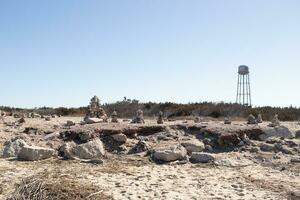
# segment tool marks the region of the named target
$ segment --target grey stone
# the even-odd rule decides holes
[[[52,140],[60,136],[60,133],[59,132],[56,132],[48,134],[44,137],[44,140]]]
[[[215,158],[212,154],[204,153],[197,152],[193,152],[191,156],[190,161],[193,163],[207,163],[212,162],[216,159]]]
[[[165,148],[159,149],[154,150],[153,157],[155,160],[160,161],[166,162],[170,162],[178,160],[183,160],[185,159],[187,155],[187,151],[186,150],[183,146],[179,145],[176,145]]]
[[[105,156],[105,152],[102,141],[98,138],[96,138],[86,143],[80,144],[78,145],[73,142],[69,142],[64,144],[60,149],[60,151],[63,157],[67,159],[73,159],[77,158],[82,159],[94,159],[101,158]]]
[[[24,146],[17,155],[18,159],[28,161],[35,161],[40,160],[47,159],[55,155],[55,150],[53,149],[40,147],[34,146]]]
[[[271,137],[284,138],[290,139],[295,137],[295,134],[291,132],[288,128],[283,126],[278,126],[280,127],[268,128],[264,129],[264,134],[262,134],[258,137],[262,140],[266,140],[266,139]]]
[[[84,120],[84,122],[88,124],[99,123],[103,122],[103,119],[97,118],[85,117]]]
[[[71,120],[69,120],[66,122],[66,126],[74,126],[75,124],[75,122]]]
[[[16,139],[16,140],[6,142],[4,146],[3,154],[3,158],[16,157],[17,157],[17,156],[21,149],[25,146],[27,146],[26,142],[24,140],[20,139]]]
[[[271,152],[275,150],[275,149],[274,145],[270,144],[265,144],[267,143],[263,144],[260,146],[260,150],[266,152]]]
[[[116,141],[122,143],[126,143],[127,139],[127,136],[124,134],[121,133],[119,134],[112,135],[112,138]]]
[[[181,143],[181,145],[185,147],[188,153],[190,154],[194,152],[200,152],[204,150],[205,148],[205,147],[204,143],[196,139],[192,139]]]

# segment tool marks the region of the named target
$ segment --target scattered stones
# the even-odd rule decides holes
[[[207,163],[212,162],[216,159],[215,158],[212,154],[204,153],[197,152],[193,152],[191,156],[190,161],[193,163]]]
[[[112,119],[111,120],[112,123],[118,123],[117,112],[118,111],[114,111],[111,116]]]
[[[255,118],[251,113],[248,117],[248,122],[246,123],[252,125],[257,124],[257,122]]]
[[[112,138],[117,142],[122,143],[126,143],[127,139],[127,136],[121,133],[119,134],[112,135]]]
[[[175,145],[173,146],[172,146],[165,148],[158,149],[154,150],[152,157],[155,161],[170,162],[179,160],[183,160],[186,159],[187,153],[186,149],[183,146],[179,145]]]
[[[3,153],[2,157],[5,158],[13,157],[17,157],[17,156],[22,148],[27,145],[25,141],[21,139],[16,138],[10,141],[5,142],[4,147]]]
[[[133,119],[131,123],[145,124],[143,123],[145,123],[144,119],[143,112],[140,108],[137,112],[137,114],[135,118]]]
[[[54,149],[38,147],[36,146],[30,146],[26,145],[22,147],[22,148],[18,154],[18,156],[17,154],[18,159],[28,161],[35,161],[40,160],[47,159],[55,155],[55,151]]]
[[[279,115],[275,114],[271,122],[268,126],[271,127],[275,127],[280,126],[280,122],[278,118],[278,116]]]
[[[161,110],[158,115],[157,124],[163,124],[163,113]]]
[[[188,154],[192,154],[194,152],[200,152],[204,150],[205,148],[205,147],[204,143],[196,139],[192,139],[188,141],[186,141],[181,143],[181,145],[185,147],[188,153]]]

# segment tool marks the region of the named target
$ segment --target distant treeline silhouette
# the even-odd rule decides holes
[[[246,117],[250,114],[257,116],[258,114],[262,114],[264,120],[270,120],[275,114],[279,114],[279,119],[283,121],[295,121],[300,119],[300,109],[295,107],[272,107],[268,106],[264,107],[258,107],[248,108],[238,104],[228,103],[219,103],[207,102],[195,103],[181,104],[169,102],[161,103],[148,102],[144,103],[134,100],[124,98],[124,100],[113,103],[104,104],[103,107],[109,116],[116,109],[119,118],[130,118],[136,115],[136,110],[141,109],[144,111],[144,115],[150,117],[156,116],[160,110],[164,112],[165,117],[171,118],[175,117],[192,116],[199,116],[216,118],[227,117]],[[88,107],[70,108],[61,107],[57,108],[44,107],[32,109],[27,109],[7,107],[0,107],[0,109],[10,113],[19,112],[17,113],[35,112],[43,115],[56,114],[64,116],[84,116],[87,111]]]

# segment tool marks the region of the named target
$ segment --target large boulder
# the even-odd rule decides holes
[[[105,152],[102,141],[98,138],[96,138],[86,143],[81,144],[77,145],[76,143],[72,142],[65,143],[60,149],[60,152],[64,158],[69,159],[79,158],[80,159],[90,159],[101,158],[105,156]]]
[[[170,162],[178,160],[182,160],[186,159],[187,153],[186,149],[183,146],[179,145],[176,145],[172,146],[165,148],[158,149],[154,150],[153,156],[152,154],[154,160],[159,161],[166,162]]]
[[[196,139],[192,139],[181,143],[181,145],[185,147],[188,153],[191,154],[194,152],[200,152],[204,150],[205,148],[205,147],[204,143]]]
[[[2,157],[5,158],[13,157],[17,157],[17,156],[21,150],[24,146],[27,146],[26,142],[24,140],[20,139],[15,139],[7,142],[6,143],[5,141],[3,153]]]
[[[290,139],[295,137],[295,134],[293,133],[287,128],[283,126],[278,126],[280,127],[268,128],[264,129],[264,134],[262,134],[258,137],[260,138],[258,139],[265,140],[268,138],[272,137],[283,138]]]
[[[35,161],[40,160],[47,159],[55,155],[55,150],[53,149],[40,147],[34,146],[24,146],[17,155],[18,159],[28,161]]]
[[[194,163],[207,163],[212,162],[216,159],[215,158],[212,154],[204,153],[197,152],[193,152],[191,156],[190,161]]]

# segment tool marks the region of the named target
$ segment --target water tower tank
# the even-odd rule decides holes
[[[240,65],[238,71],[238,73],[242,75],[246,75],[249,74],[249,67],[245,65]]]

